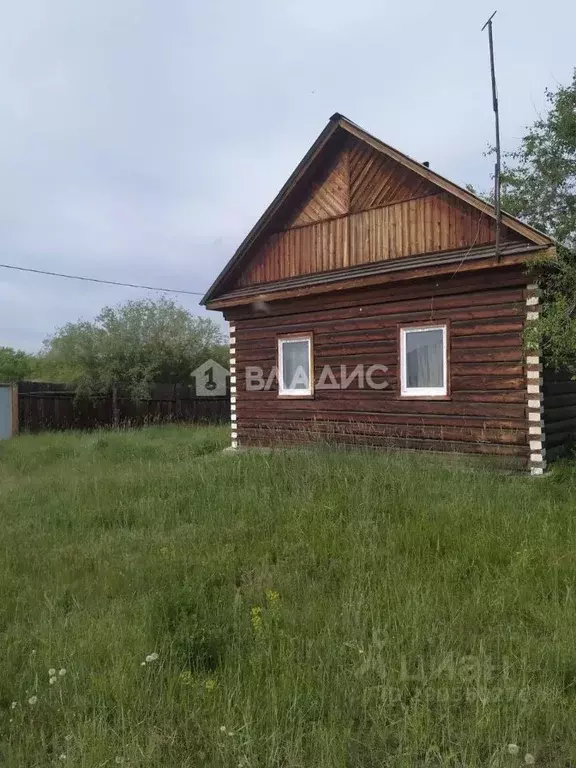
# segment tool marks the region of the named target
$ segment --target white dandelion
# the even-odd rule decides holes
[[[518,745],[511,743],[507,745],[507,750],[510,755],[518,755],[519,751],[519,749]]]
[[[48,671],[48,676],[50,677],[54,677],[56,674],[56,669],[54,668],[50,668]]]
[[[147,663],[151,663],[157,660],[158,660],[159,656],[158,653],[154,652],[146,656],[145,661]]]
[[[524,763],[527,765],[534,765],[535,763],[535,758],[532,754],[528,753],[526,753],[524,757]]]
[[[49,678],[49,684],[52,685],[56,683],[57,679],[56,675]]]
[[[15,709],[18,705],[18,702],[14,701],[11,704],[11,709]]]
[[[28,699],[28,704],[31,706],[33,706],[37,703],[38,699],[38,698],[35,694]]]
[[[140,665],[142,666],[146,666],[146,661],[142,661]]]
[[[227,730],[225,725],[221,725],[220,728],[220,732],[225,733]]]
[[[64,753],[63,753],[59,755],[59,760],[64,761],[67,759],[67,755]]]
[[[58,674],[60,677],[64,677],[65,676],[67,671],[66,668],[61,668],[58,673]]]

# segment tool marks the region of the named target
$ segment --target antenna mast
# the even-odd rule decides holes
[[[495,70],[492,20],[497,12],[495,10],[482,28],[482,32],[488,26],[490,58],[493,106],[495,121],[495,135],[496,139],[495,146],[496,157],[494,179],[494,198],[496,217],[495,248],[496,258],[498,261],[500,257],[501,205],[500,197],[501,181],[501,158],[499,112]]]

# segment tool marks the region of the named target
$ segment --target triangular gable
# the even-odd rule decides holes
[[[431,194],[440,190],[435,185],[359,140],[351,136],[339,153],[322,167],[308,188],[304,187],[302,201],[295,204],[294,213],[288,214],[283,229],[304,226],[350,213],[362,211]]]
[[[320,272],[382,260],[487,244],[494,241],[495,211],[488,203],[375,138],[342,116],[335,114],[320,136],[202,300],[204,304],[235,287],[271,281],[313,272]],[[551,244],[550,238],[504,212],[501,219],[504,240],[547,246]]]

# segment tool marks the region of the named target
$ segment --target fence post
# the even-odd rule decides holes
[[[115,382],[112,386],[112,400],[113,422],[113,426],[118,429],[120,422],[120,415],[118,405],[118,395],[117,386]]]
[[[11,386],[11,434],[13,436],[19,433],[19,382],[14,382]]]
[[[175,383],[173,387],[173,397],[174,401],[175,411],[172,415],[172,421],[180,421],[182,417],[182,403],[180,395],[179,385]]]

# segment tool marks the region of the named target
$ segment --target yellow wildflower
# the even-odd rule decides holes
[[[212,691],[214,690],[216,686],[216,682],[214,679],[210,678],[205,681],[205,689],[208,691]]]
[[[278,592],[270,589],[266,589],[266,596],[267,600],[270,605],[271,606],[276,605],[280,599],[280,596]]]
[[[180,678],[181,682],[185,685],[189,685],[193,682],[193,678],[192,674],[190,670],[185,670],[180,674]]]
[[[280,602],[280,596],[278,592],[271,589],[267,589],[265,593],[266,594],[267,606],[270,613],[272,617],[276,617],[278,614]]]
[[[261,631],[263,627],[262,610],[263,610],[261,606],[253,606],[251,609],[251,621],[253,629],[257,632]]]

